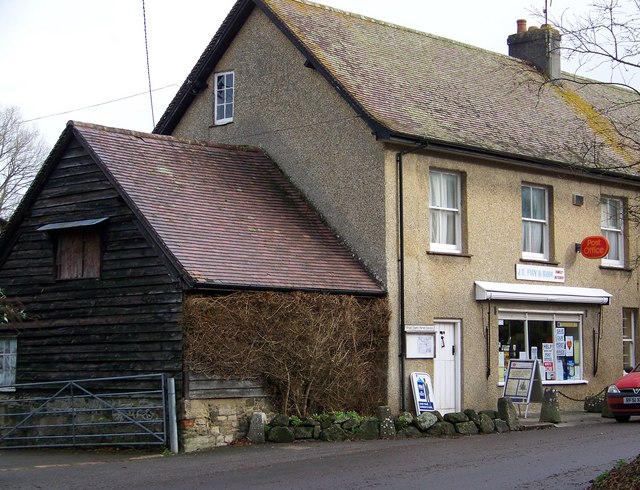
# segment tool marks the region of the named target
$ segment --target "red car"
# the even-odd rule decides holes
[[[627,374],[621,377],[608,387],[606,399],[609,409],[617,422],[628,422],[631,416],[640,416],[640,364]]]

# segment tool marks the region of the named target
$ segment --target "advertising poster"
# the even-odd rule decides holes
[[[565,355],[568,357],[574,357],[574,347],[573,336],[566,336],[565,339]]]
[[[435,410],[435,400],[434,398],[430,375],[426,373],[413,372],[415,373],[411,373],[411,382],[413,390],[416,413],[418,415],[423,412]]]
[[[555,330],[556,336],[555,334],[556,346],[556,357],[565,357],[565,328],[556,328]]]
[[[542,343],[542,364],[545,375],[544,376],[546,381],[555,380],[555,374],[554,351],[554,343]]]

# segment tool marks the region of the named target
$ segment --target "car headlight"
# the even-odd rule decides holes
[[[608,388],[607,393],[612,394],[619,394],[620,392],[620,391],[616,385],[610,385]]]

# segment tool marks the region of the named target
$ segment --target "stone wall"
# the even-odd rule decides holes
[[[379,407],[378,417],[360,417],[356,415],[338,414],[328,414],[300,419],[301,418],[276,415],[270,419],[264,429],[264,439],[260,440],[250,437],[251,442],[291,443],[297,440],[315,439],[325,441],[364,440],[424,437],[430,436],[441,437],[464,435],[484,434],[496,432],[507,432],[521,429],[517,417],[503,415],[496,411],[489,410],[480,412],[469,410],[442,415],[438,412],[425,412],[416,417],[406,411],[394,417],[388,407]],[[260,432],[251,427],[251,434],[255,435]],[[254,416],[253,421],[259,419]]]
[[[183,400],[182,419],[180,423],[180,444],[183,451],[189,452],[227,445],[235,441],[245,438],[249,429],[249,421],[252,413],[257,411],[270,412],[270,406],[266,398],[260,397],[256,398],[231,398],[221,399]]]

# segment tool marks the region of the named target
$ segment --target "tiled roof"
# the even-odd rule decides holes
[[[322,221],[274,163],[260,149],[214,145],[81,123],[71,123],[75,133],[87,146],[138,214],[196,284],[218,287],[295,289],[380,294],[383,290],[368,274],[364,268]]]
[[[517,59],[457,42],[301,0],[256,0],[267,8],[271,15],[329,74],[354,101],[374,120],[394,133],[502,154],[523,156],[532,159],[584,165],[585,143],[607,142],[606,129],[593,124],[593,114],[585,112],[585,101],[602,109],[602,105],[627,101],[635,97],[628,91],[610,87],[565,83],[563,89],[544,84],[542,75]],[[602,166],[627,165],[630,156],[608,144],[599,148],[598,158]],[[637,130],[638,105],[627,105],[620,111],[633,112]]]

